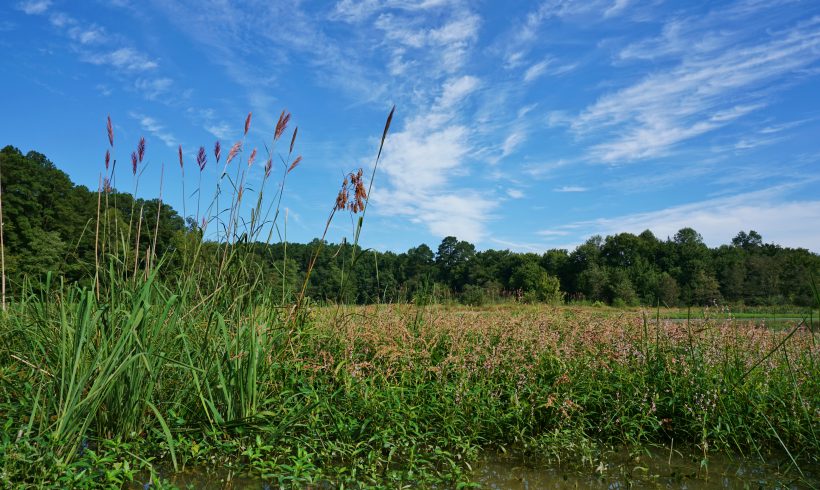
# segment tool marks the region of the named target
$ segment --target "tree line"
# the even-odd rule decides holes
[[[683,228],[672,237],[661,239],[648,230],[640,234],[622,233],[604,237],[594,235],[574,250],[552,249],[542,254],[513,252],[506,250],[477,250],[473,244],[449,235],[434,250],[424,243],[401,253],[364,250],[349,243],[323,243],[316,239],[309,243],[246,243],[248,280],[262,280],[289,302],[301,287],[312,256],[320,243],[323,247],[307,284],[306,295],[316,301],[339,301],[348,303],[454,301],[472,304],[504,300],[553,303],[583,301],[622,305],[700,305],[724,303],[752,305],[812,305],[812,280],[820,271],[820,256],[808,250],[766,243],[756,231],[740,231],[730,243],[711,249],[693,228]],[[157,255],[166,258],[160,272],[169,281],[182,272],[183,257],[191,242],[198,242],[202,236],[194,220],[185,220],[170,206],[157,199],[144,199],[116,190],[101,197],[97,191],[76,185],[44,155],[34,151],[24,154],[10,145],[0,151],[5,269],[12,297],[24,282],[40,282],[49,271],[73,282],[93,284],[101,232],[112,234],[108,247],[150,247],[155,240]],[[203,262],[221,255],[223,243],[203,242],[201,252]],[[116,230],[134,229],[137,222],[142,223],[132,243],[124,244]],[[107,226],[101,231],[96,222],[99,208]]]

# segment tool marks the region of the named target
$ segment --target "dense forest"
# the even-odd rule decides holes
[[[647,230],[638,235],[623,233],[605,237],[593,236],[573,251],[554,249],[541,254],[493,250],[477,251],[473,244],[446,236],[435,250],[423,243],[402,253],[353,250],[351,244],[325,244],[310,277],[306,294],[315,301],[378,302],[453,300],[474,304],[505,299],[532,302],[597,301],[618,305],[703,305],[707,304],[782,305],[811,305],[811,281],[820,271],[820,256],[807,250],[788,248],[765,242],[756,231],[739,232],[730,244],[710,249],[695,230],[684,227],[673,236],[662,240]],[[107,234],[139,225],[138,247],[150,247],[155,237],[157,255],[166,258],[160,272],[170,281],[178,274],[185,243],[199,240],[200,233],[192,219],[186,222],[174,209],[156,199],[134,199],[132,195],[118,190],[104,194],[105,204],[98,202],[99,192],[77,185],[42,154],[32,151],[25,155],[10,145],[0,151],[5,267],[10,297],[18,294],[24,284],[40,282],[49,271],[71,281],[91,284],[95,271],[98,208],[105,216]],[[300,287],[312,256],[320,241],[308,243],[243,244],[254,259],[254,275],[287,297]],[[203,256],[218,256],[222,244],[210,242],[203,245]],[[118,244],[114,236],[108,243]]]

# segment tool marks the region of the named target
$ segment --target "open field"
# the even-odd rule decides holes
[[[108,304],[98,304],[93,295],[57,289],[12,305],[0,324],[3,354],[0,370],[0,410],[3,422],[1,478],[5,486],[106,486],[151,480],[157,488],[177,470],[216,471],[290,488],[323,481],[343,487],[469,484],[470,466],[483,450],[513,450],[538,463],[593,468],[618,448],[663,445],[696,451],[707,468],[711,457],[729,453],[764,460],[775,454],[785,457],[791,479],[816,473],[820,451],[820,377],[818,335],[804,325],[790,331],[762,329],[751,323],[716,321],[694,324],[656,320],[631,312],[599,314],[589,309],[525,306],[476,309],[427,306],[324,307],[304,310],[298,320],[287,321],[286,313],[257,297],[237,298],[221,310],[196,308],[155,282],[113,293]]]

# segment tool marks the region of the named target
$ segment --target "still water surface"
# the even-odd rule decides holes
[[[802,475],[785,460],[778,457],[766,462],[748,460],[712,455],[708,458],[708,464],[702,464],[702,457],[672,452],[655,451],[636,456],[626,452],[612,456],[594,468],[583,470],[574,470],[557,466],[531,465],[518,456],[484,454],[473,474],[474,480],[482,484],[482,488],[518,490],[541,489],[594,489],[617,490],[629,488],[699,490],[728,489],[787,489],[820,488],[817,468],[809,469],[801,466]]]
[[[473,466],[471,478],[483,488],[503,490],[568,489],[602,489],[606,490],[637,489],[670,489],[693,490],[736,489],[820,489],[820,468],[804,464],[798,472],[786,457],[773,456],[766,461],[745,459],[711,454],[707,463],[702,461],[702,456],[666,450],[656,450],[635,455],[625,451],[612,455],[595,466],[580,470],[556,465],[534,464],[517,454],[485,453]],[[213,489],[272,489],[278,487],[258,479],[231,475],[212,469],[191,469],[167,477],[180,488]],[[332,485],[320,485],[312,488],[333,489]]]

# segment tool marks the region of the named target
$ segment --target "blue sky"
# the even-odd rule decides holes
[[[96,189],[107,144],[104,121],[109,113],[114,122],[118,188],[132,191],[129,156],[141,135],[147,138],[146,164],[138,195],[156,197],[164,162],[164,199],[182,210],[177,145],[185,150],[187,192],[195,188],[200,174],[193,161],[200,145],[208,150],[209,162],[201,177],[208,190],[219,172],[210,149],[218,138],[226,150],[241,137],[246,114],[254,113],[241,166],[254,146],[262,152],[248,174],[249,186],[258,185],[276,121],[283,108],[293,113],[289,129],[300,127],[295,150],[304,160],[289,176],[283,206],[288,208],[288,240],[305,241],[320,234],[344,173],[363,167],[369,175],[387,112],[396,103],[397,111],[376,180],[362,240],[363,246],[401,251],[425,241],[434,248],[446,234],[471,241],[479,247],[531,251],[574,247],[591,235],[650,230],[663,239],[685,226],[695,227],[710,246],[726,243],[740,230],[756,229],[767,242],[820,250],[820,1],[743,0],[732,2],[690,2],[619,0],[549,1],[371,0],[355,1],[93,0],[12,0],[0,6],[0,87],[4,96],[0,143],[45,153],[76,182]],[[338,214],[328,238],[337,241],[352,234],[352,219]],[[187,211],[193,215],[197,198],[188,196]],[[281,142],[274,153],[287,152]]]

